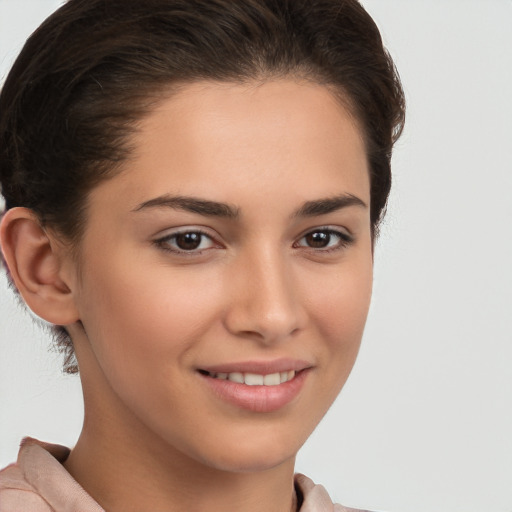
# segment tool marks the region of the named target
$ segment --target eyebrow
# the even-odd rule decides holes
[[[338,210],[352,206],[367,208],[366,203],[356,196],[346,193],[348,194],[343,194],[329,198],[327,198],[305,202],[297,211],[294,215],[296,217],[310,217],[328,214]]]
[[[220,217],[232,219],[236,219],[240,217],[239,208],[224,203],[186,196],[171,196],[167,194],[144,202],[132,211],[138,211],[150,208],[159,207],[166,207],[174,209],[182,210],[207,216]]]
[[[169,208],[181,210],[206,216],[218,217],[232,219],[238,219],[240,216],[240,210],[238,207],[225,203],[207,200],[199,198],[186,196],[171,196],[166,194],[156,198],[146,201],[137,206],[133,211],[139,211],[151,208]],[[349,194],[342,194],[337,196],[315,200],[305,202],[291,217],[311,217],[325,215],[344,208],[352,206],[367,208],[366,203],[356,196]]]

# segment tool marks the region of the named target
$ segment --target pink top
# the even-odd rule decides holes
[[[45,443],[26,437],[21,444],[17,462],[0,471],[0,512],[105,512],[69,474],[61,463],[66,460],[70,450],[63,446]],[[295,478],[295,483],[305,498],[299,512],[366,512],[353,509],[346,508],[338,504],[333,504],[323,486],[314,484],[312,480],[298,473]]]

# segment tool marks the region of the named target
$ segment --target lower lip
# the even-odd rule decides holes
[[[284,383],[278,385],[270,386],[259,385],[251,386],[221,379],[213,378],[206,375],[200,374],[199,375],[214,393],[223,400],[240,408],[259,413],[272,412],[279,410],[291,402],[300,392],[307,376],[308,368],[297,373],[293,379]]]

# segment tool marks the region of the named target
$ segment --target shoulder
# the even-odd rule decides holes
[[[0,471],[0,512],[53,512],[59,510],[79,510],[83,512],[103,512],[103,510],[68,473],[62,464],[67,458],[69,451],[66,447],[44,443],[27,437],[22,443],[18,456],[17,462]]]
[[[316,484],[309,478],[302,474],[295,474],[295,483],[303,497],[303,502],[299,512],[370,512],[363,510],[345,507],[339,504],[334,504],[328,494],[326,490],[322,485]]]
[[[18,512],[21,510],[28,512],[50,512],[53,510],[38,492],[26,479],[21,469],[18,464],[12,464],[0,471],[0,512]]]

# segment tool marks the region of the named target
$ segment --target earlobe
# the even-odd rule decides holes
[[[26,303],[35,314],[48,322],[59,325],[68,325],[78,320],[78,315],[69,284],[62,277],[63,254],[55,240],[43,229],[37,217],[30,209],[18,207],[10,209],[6,212],[0,225],[0,245],[11,276],[18,290]]]

